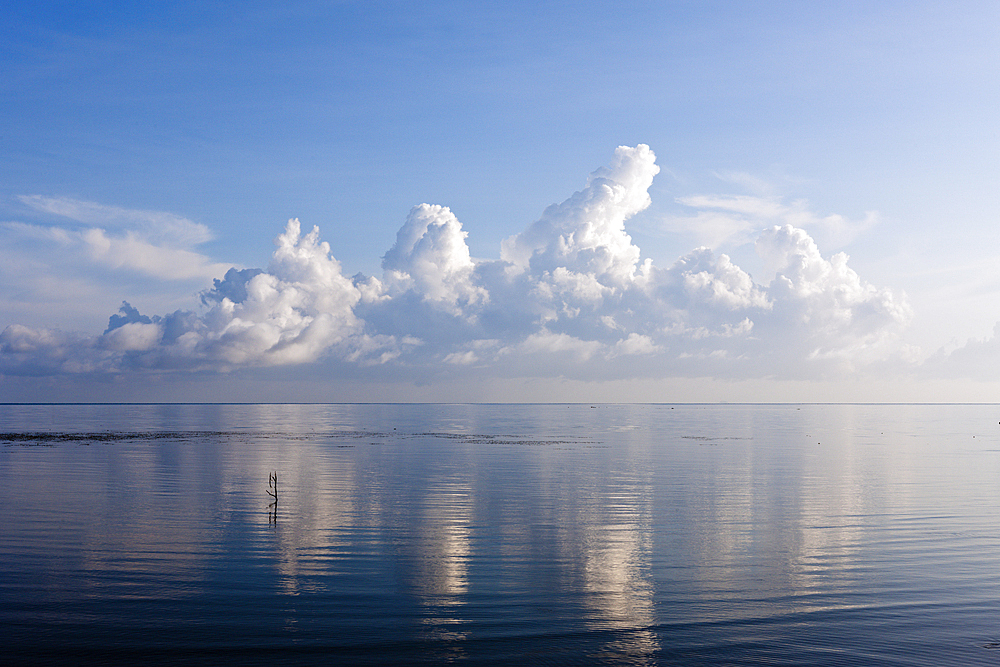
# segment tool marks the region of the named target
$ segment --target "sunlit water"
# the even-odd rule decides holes
[[[214,405],[76,406],[0,406],[0,586],[1,658],[5,663],[322,664],[946,665],[1000,665],[1000,406],[388,405]],[[276,511],[268,494],[269,473],[279,476]]]

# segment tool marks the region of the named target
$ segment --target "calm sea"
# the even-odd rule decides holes
[[[1000,406],[964,405],[0,405],[0,659],[8,664],[173,664],[904,665],[1000,665]],[[277,475],[277,502],[268,494],[270,474]]]

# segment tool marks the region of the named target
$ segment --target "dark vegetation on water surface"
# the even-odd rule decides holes
[[[83,444],[165,440],[182,441],[211,439],[230,440],[247,440],[276,439],[300,441],[330,439],[396,439],[429,438],[455,440],[470,444],[537,446],[562,445],[596,445],[601,443],[587,439],[548,439],[542,440],[511,435],[465,434],[426,432],[409,434],[393,432],[365,431],[338,431],[303,434],[297,433],[232,431],[99,431],[95,432],[14,432],[0,433],[0,441],[4,446],[39,447],[51,447],[60,444]]]

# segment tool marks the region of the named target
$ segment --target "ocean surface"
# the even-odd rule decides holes
[[[713,665],[1000,665],[1000,405],[0,405],[0,660],[7,664]]]

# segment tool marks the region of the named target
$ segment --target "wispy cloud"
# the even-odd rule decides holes
[[[100,320],[96,313],[106,313],[122,300],[139,298],[146,306],[177,308],[214,278],[223,276],[231,264],[217,263],[198,250],[198,245],[213,237],[206,226],[170,213],[129,209],[66,198],[23,196],[17,200],[32,212],[33,221],[9,221],[0,223],[0,306],[12,322],[43,322],[47,313],[59,312],[63,326],[95,326]]]
[[[37,242],[40,257],[59,258],[59,262],[88,263],[112,271],[126,270],[162,280],[207,280],[224,273],[231,265],[212,262],[208,257],[176,242],[155,242],[142,234],[142,230],[129,230],[116,233],[100,228],[69,229],[55,226],[8,222],[2,226],[16,240]]]
[[[710,194],[679,197],[676,202],[695,211],[692,215],[667,217],[662,223],[666,229],[689,236],[702,245],[713,248],[740,245],[752,241],[761,230],[774,225],[789,225],[808,230],[813,234],[820,236],[828,247],[839,248],[847,245],[880,221],[876,212],[868,212],[862,220],[852,220],[838,214],[820,215],[811,210],[807,201],[797,200],[787,203],[779,196],[733,195]],[[757,189],[765,189],[763,185],[757,184]]]
[[[64,250],[58,261],[87,262],[114,270],[128,270],[165,280],[209,279],[223,274],[229,266],[212,262],[205,256],[195,251],[195,247],[214,238],[207,226],[168,212],[136,210],[67,198],[22,195],[16,199],[36,212],[58,217],[47,224],[3,223],[7,232],[21,240],[39,242],[44,257],[46,244],[53,250]],[[67,225],[58,220],[64,218],[81,224]]]
[[[108,229],[140,230],[145,238],[157,241],[161,244],[185,247],[195,246],[212,240],[213,236],[207,226],[168,212],[136,210],[62,197],[47,197],[39,195],[24,195],[16,197],[19,201],[35,211],[63,217],[89,226]]]

